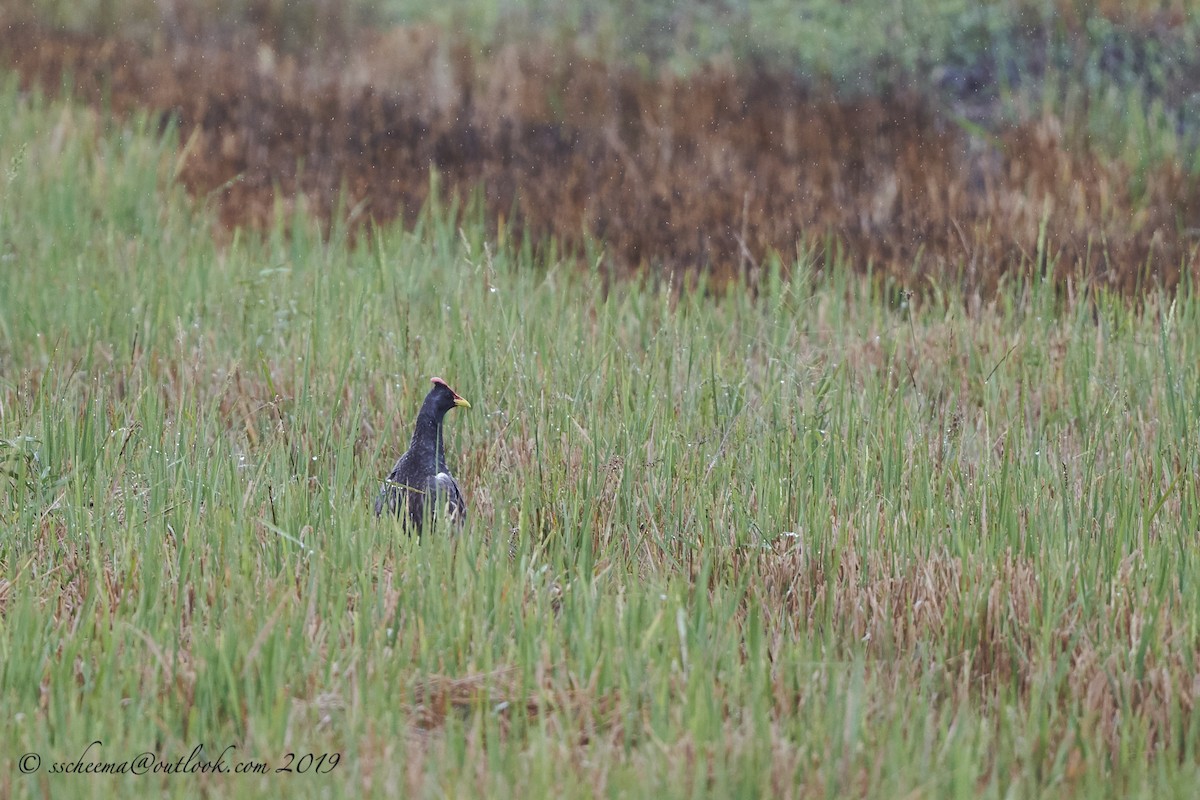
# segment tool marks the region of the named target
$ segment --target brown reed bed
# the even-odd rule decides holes
[[[537,46],[506,46],[484,53],[421,27],[366,34],[354,51],[301,62],[263,46],[177,46],[150,53],[131,43],[14,26],[0,33],[0,62],[17,71],[24,86],[68,87],[80,98],[125,113],[136,108],[156,109],[177,120],[181,152],[178,176],[196,196],[216,201],[225,225],[261,227],[298,201],[326,223],[341,215],[355,228],[370,220],[415,219],[436,185],[448,196],[476,198],[492,229],[542,242],[552,237],[574,256],[602,249],[605,265],[617,273],[755,281],[765,261],[777,256],[787,265],[800,249],[820,263],[832,248],[908,288],[939,286],[988,297],[1005,274],[1045,271],[1132,294],[1154,284],[1172,288],[1198,265],[1194,224],[1200,205],[1198,185],[1179,164],[1164,163],[1135,179],[1129,166],[1100,156],[1052,114],[990,135],[952,121],[916,91],[840,99],[760,65],[714,64],[691,76],[648,75]]]

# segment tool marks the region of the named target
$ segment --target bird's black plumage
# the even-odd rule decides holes
[[[385,481],[375,503],[375,515],[380,516],[385,510],[402,518],[413,530],[420,531],[426,517],[432,519],[445,514],[447,519],[461,526],[466,519],[466,506],[460,487],[447,467],[444,453],[443,426],[445,414],[457,406],[470,408],[470,403],[453,391],[444,380],[434,377],[432,381],[434,385],[426,397],[417,418],[409,448],[399,459]]]

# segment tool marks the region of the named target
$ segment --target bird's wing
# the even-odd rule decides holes
[[[414,490],[406,484],[390,475],[382,485],[375,502],[375,516],[380,516],[385,512],[398,516],[407,513],[416,520],[420,519],[423,492]]]
[[[424,508],[423,496],[424,492],[419,483],[414,486],[411,480],[406,476],[409,471],[407,463],[409,453],[405,452],[399,459],[383,483],[375,504],[375,513],[378,518],[386,509],[392,515],[401,516],[408,515],[409,521],[419,529]]]
[[[436,473],[430,483],[430,490],[437,495],[437,503],[436,507],[439,512],[444,511],[446,515],[446,519],[458,525],[464,524],[466,516],[466,509],[465,502],[459,486],[454,478],[446,471]]]

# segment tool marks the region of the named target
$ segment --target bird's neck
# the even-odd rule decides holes
[[[443,435],[443,426],[444,416],[440,416],[430,409],[423,408],[418,416],[410,445],[410,450],[434,456],[439,470],[445,471],[445,461]]]

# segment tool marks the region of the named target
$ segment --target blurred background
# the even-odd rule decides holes
[[[431,199],[483,220],[497,236],[516,236],[617,273],[648,271],[673,281],[756,279],[769,260],[790,264],[800,251],[818,265],[833,252],[848,254],[856,265],[912,287],[935,285],[987,296],[1008,273],[1047,270],[1133,292],[1194,277],[1200,231],[1200,16],[1183,0],[1014,0],[982,4],[960,0],[714,0],[694,3],[341,0],[208,2],[173,0],[36,0],[0,10],[0,67],[29,91],[72,94],[116,120],[135,109],[151,109],[180,142],[180,179],[196,197],[218,204],[225,226],[262,226],[283,207],[361,228],[375,219],[414,218]]]

